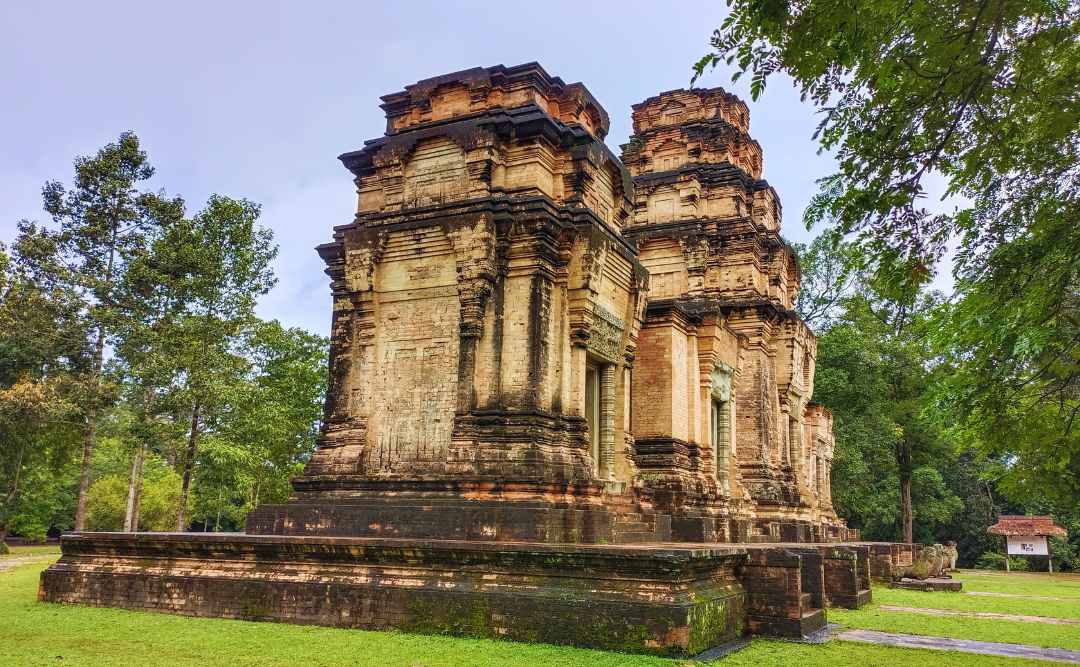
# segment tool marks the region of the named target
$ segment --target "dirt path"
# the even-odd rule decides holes
[[[965,591],[963,594],[977,596],[998,597],[1024,599],[1054,601],[1075,601],[1080,602],[1080,598],[1076,598],[1049,596],[1018,594],[984,591]]]
[[[908,648],[916,648],[957,651],[981,654],[1054,661],[1075,664],[1080,664],[1080,651],[1023,645],[915,635],[910,635],[864,630],[845,630],[834,636],[838,639]]]
[[[991,612],[981,612],[911,607],[884,604],[879,606],[879,609],[887,611],[902,612],[941,616],[956,616],[974,618],[1014,621],[1034,622],[1059,625],[1080,625],[1080,620],[1049,617],[1043,616],[1006,614]]]

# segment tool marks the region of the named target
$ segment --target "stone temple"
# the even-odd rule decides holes
[[[856,606],[869,600],[869,576],[911,561],[911,545],[865,544],[834,513],[830,498],[832,426],[828,408],[812,402],[816,339],[792,308],[800,285],[797,260],[780,235],[780,198],[762,177],[762,149],[750,136],[748,106],[722,89],[672,90],[633,106],[633,135],[617,157],[604,143],[609,116],[581,83],[567,84],[532,64],[472,69],[421,81],[384,97],[386,134],[340,156],[358,188],[357,215],[320,248],[334,295],[329,387],[322,441],[286,503],[253,510],[244,534],[81,533],[64,536],[62,560],[42,574],[41,599],[201,615],[508,638],[690,656],[748,633],[802,637],[824,626],[827,606]]]

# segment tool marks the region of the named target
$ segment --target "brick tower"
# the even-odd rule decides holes
[[[827,485],[820,484],[831,460],[831,421],[824,427],[827,411],[810,406],[816,354],[816,338],[792,308],[799,288],[799,270],[792,250],[780,236],[781,208],[776,192],[762,177],[762,147],[749,136],[749,108],[735,96],[718,88],[668,91],[633,106],[633,136],[623,148],[623,161],[635,181],[634,217],[622,233],[636,242],[640,259],[650,273],[650,292],[637,353],[633,421],[639,467],[654,480],[658,510],[673,513],[676,538],[712,541],[803,541],[841,537],[842,525],[832,512]]]

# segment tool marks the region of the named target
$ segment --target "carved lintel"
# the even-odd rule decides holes
[[[622,320],[598,304],[593,304],[588,343],[590,351],[610,361],[615,362],[622,356],[621,346],[625,325]]]

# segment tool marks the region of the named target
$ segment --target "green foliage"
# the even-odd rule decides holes
[[[1080,569],[1080,548],[1066,539],[1055,537],[1050,537],[1048,541],[1050,549],[1050,553],[1053,560],[1055,569],[1066,571]]]
[[[302,465],[314,451],[326,387],[327,339],[298,329],[287,329],[275,321],[254,323],[245,335],[239,350],[250,365],[244,379],[228,386],[221,399],[228,405],[210,425],[199,459],[193,518],[207,525],[240,528],[247,512],[259,503],[285,501],[290,491],[289,480],[300,473]]]
[[[953,446],[926,412],[933,354],[926,343],[926,335],[937,301],[935,294],[908,300],[895,300],[861,267],[859,255],[850,246],[834,238],[817,239],[810,247],[798,247],[807,257],[800,257],[803,280],[799,302],[811,304],[818,314],[819,335],[814,398],[833,410],[836,444],[833,467],[833,500],[838,512],[871,539],[902,540],[904,533],[902,506],[905,484],[911,495],[913,539],[934,543],[936,528],[950,521],[964,505],[946,484],[942,466],[951,459]]]
[[[236,350],[246,330],[254,320],[254,308],[257,297],[267,292],[275,284],[271,263],[277,252],[270,230],[257,226],[259,206],[251,202],[213,195],[205,208],[189,220],[182,220],[170,229],[170,242],[187,254],[189,271],[183,314],[176,320],[171,341],[179,377],[183,378],[178,391],[190,406],[190,423],[183,463],[178,529],[185,529],[189,490],[198,456],[198,439],[205,426],[223,409],[230,385],[240,381],[246,370],[246,362]]]
[[[56,261],[48,263],[40,273],[49,283],[58,285],[73,296],[80,314],[87,321],[79,344],[87,349],[88,363],[81,368],[83,395],[77,402],[84,420],[82,458],[75,521],[76,530],[83,527],[91,478],[90,471],[95,432],[101,412],[115,400],[114,387],[102,382],[107,343],[116,333],[117,323],[124,318],[124,311],[117,298],[117,287],[125,274],[129,261],[144,248],[156,222],[147,213],[147,206],[157,198],[139,190],[140,184],[152,177],[154,171],[135,134],[127,131],[115,142],[102,147],[95,155],[75,158],[75,179],[70,189],[56,181],[47,182],[42,191],[44,208],[59,226],[59,232],[41,232],[40,238],[55,245]]]
[[[800,269],[801,288],[796,303],[796,310],[806,323],[817,330],[827,329],[833,324],[843,300],[851,294],[857,282],[860,257],[855,247],[844,243],[837,234],[824,233],[819,235],[808,245],[795,243],[791,244],[797,256]]]
[[[326,339],[255,318],[254,304],[275,282],[270,265],[277,251],[270,231],[258,225],[259,205],[214,194],[203,209],[189,217],[184,200],[139,189],[155,173],[135,134],[126,133],[91,156],[76,158],[73,184],[47,183],[43,190],[44,206],[59,228],[51,230],[23,221],[14,244],[0,247],[0,441],[18,445],[0,447],[0,531],[40,537],[51,528],[70,529],[77,496],[91,499],[92,526],[120,530],[130,509],[138,515],[138,527],[161,530],[175,527],[193,478],[197,519],[230,529],[242,525],[245,513],[260,501],[284,500],[289,482],[314,448],[325,389]]]
[[[1051,502],[1063,511],[1080,496],[1080,435],[1075,418],[1080,409],[1080,297],[1080,197],[1078,191],[1080,140],[1080,4],[1037,0],[843,2],[839,0],[728,0],[732,10],[712,39],[713,51],[696,64],[697,75],[723,62],[752,77],[751,93],[758,98],[771,74],[786,73],[823,114],[816,138],[839,159],[839,172],[825,178],[805,217],[808,225],[830,220],[834,234],[851,235],[865,252],[883,292],[912,295],[932,277],[936,262],[953,246],[956,295],[929,334],[937,354],[952,370],[936,387],[935,416],[989,456],[1009,461],[999,481],[1019,502]],[[930,182],[941,183],[954,208],[929,211],[924,202]]]
[[[53,512],[63,496],[59,489],[58,476],[72,456],[71,440],[75,430],[71,418],[76,408],[65,398],[63,381],[46,378],[35,380],[25,375],[9,387],[0,389],[0,440],[5,444],[0,449],[0,540],[8,530],[26,531],[33,536],[41,536],[49,525],[41,525],[54,517]]]
[[[939,467],[943,472],[944,482],[960,500],[962,507],[940,526],[935,537],[939,541],[955,540],[961,566],[972,567],[983,553],[1001,549],[1001,537],[987,533],[989,526],[995,523],[1001,507],[994,505],[1006,499],[996,494],[996,482],[1001,466],[988,459],[975,448],[961,449],[957,458],[942,461]]]
[[[148,531],[167,531],[175,527],[175,517],[179,506],[180,488],[180,477],[167,466],[153,466],[144,478],[138,529]],[[128,492],[128,480],[126,476],[110,475],[97,480],[91,487],[89,495],[87,525],[88,530],[109,531],[123,531]]]
[[[977,568],[983,569],[1006,570],[1006,560],[1008,560],[1010,571],[1027,571],[1029,567],[1028,559],[1020,556],[1007,556],[1003,553],[999,551],[988,551],[978,558],[976,565]]]
[[[123,524],[127,491],[127,482],[122,478],[115,476],[109,476],[94,482],[90,489],[88,497],[87,529],[97,531],[118,531],[123,529]]]

